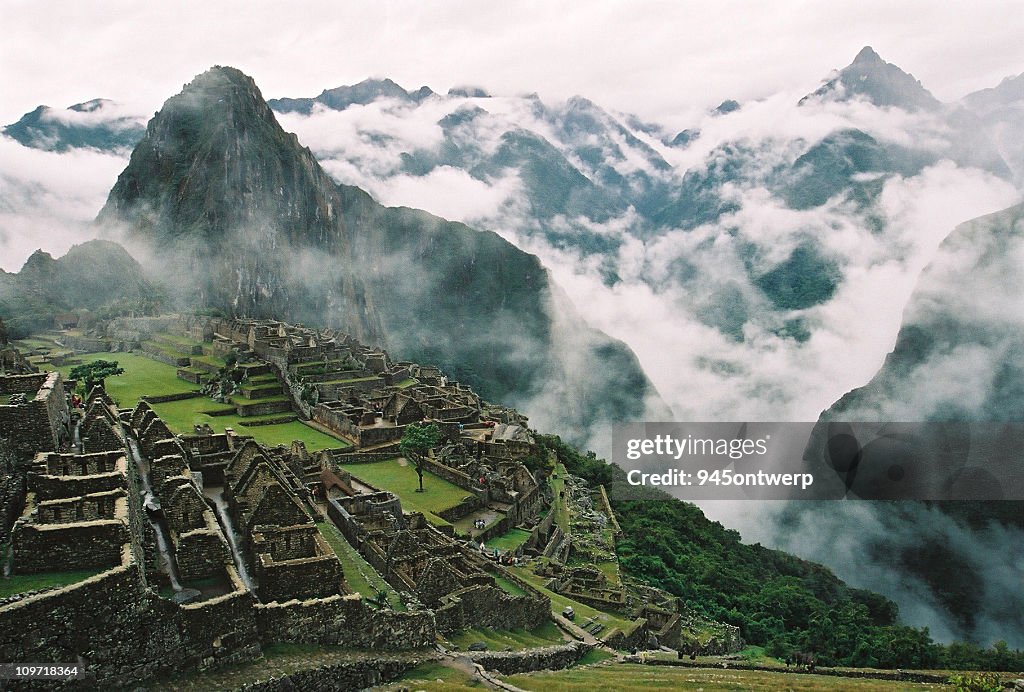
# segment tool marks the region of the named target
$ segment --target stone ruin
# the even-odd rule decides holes
[[[249,559],[254,563],[258,597],[264,602],[325,597],[344,592],[342,567],[334,552],[320,533],[311,517],[315,510],[308,504],[308,492],[302,482],[280,457],[270,455],[254,442],[248,441],[235,455],[224,471],[225,495],[236,526],[241,530]]]

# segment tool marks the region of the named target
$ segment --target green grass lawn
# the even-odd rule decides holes
[[[514,582],[502,576],[495,576],[495,583],[502,589],[513,596],[526,595],[526,591]]]
[[[496,538],[490,540],[486,542],[487,548],[497,548],[502,551],[515,550],[529,539],[531,532],[518,528],[513,528],[508,532]]]
[[[414,378],[407,378],[398,382],[393,385],[399,388],[406,388],[417,383],[419,381]]]
[[[427,471],[424,472],[424,493],[415,492],[419,486],[418,476],[412,464],[402,466],[397,459],[378,462],[344,465],[343,467],[357,477],[378,488],[391,491],[400,497],[404,511],[422,511],[428,520],[435,525],[448,525],[435,513],[455,506],[471,493]]]
[[[511,630],[470,629],[448,636],[447,640],[454,646],[461,650],[467,650],[470,645],[475,642],[484,642],[490,651],[502,651],[508,648],[519,650],[549,646],[566,643],[561,631],[551,620],[532,630],[519,629]]]
[[[177,378],[177,368],[135,353],[96,353],[82,356],[80,360],[84,363],[100,360],[115,361],[125,370],[124,374],[105,379],[105,389],[123,409],[134,407],[142,395],[159,396],[198,390],[198,386]],[[74,365],[64,365],[57,369],[67,378]]]
[[[100,573],[106,570],[87,570],[83,571],[53,572],[36,574],[12,575],[7,578],[0,577],[0,599],[16,594],[53,587],[61,587],[79,582]]]
[[[504,677],[506,681],[525,690],[541,692],[625,692],[656,689],[699,690],[714,692],[741,690],[763,692],[786,690],[797,692],[821,692],[841,689],[853,692],[890,692],[942,689],[933,684],[834,677],[815,675],[722,669],[651,666],[636,664],[615,664],[586,668],[573,668],[557,671],[522,674]]]
[[[205,396],[152,405],[157,413],[174,432],[184,434],[193,433],[195,424],[208,424],[219,434],[227,427],[232,427],[240,434],[253,436],[256,441],[269,446],[290,445],[293,440],[302,440],[310,452],[326,449],[347,447],[351,444],[319,431],[299,421],[263,426],[244,426],[241,422],[257,420],[262,417],[241,418],[234,413],[222,416],[208,416],[203,411],[220,410],[234,410],[233,406],[216,402]],[[106,390],[122,408],[134,407],[141,396],[158,396],[193,391],[198,387],[177,377],[177,368],[135,353],[96,353],[80,357],[83,363],[100,359],[116,361],[125,370],[124,374],[108,378],[105,383]],[[239,396],[239,402],[250,403],[288,400],[286,395],[253,401]],[[66,376],[75,365],[65,365],[58,369]],[[279,413],[269,417],[280,417],[287,414]]]
[[[405,690],[409,689],[426,692],[449,692],[455,690],[482,690],[486,688],[468,677],[464,672],[445,665],[440,662],[428,661],[410,670],[401,676],[396,682],[377,689],[382,689],[388,691],[400,689]]]
[[[190,356],[191,360],[195,362],[202,362],[215,367],[220,368],[224,367],[226,363],[224,359],[218,356],[210,355],[198,355],[194,356]]]
[[[312,452],[324,449],[345,447],[349,444],[316,430],[300,421],[269,425],[253,426],[246,426],[242,424],[263,418],[277,418],[288,414],[284,413],[271,414],[265,417],[241,417],[234,413],[226,415],[214,416],[207,415],[202,411],[217,410],[235,410],[232,406],[216,402],[206,397],[155,404],[152,406],[156,412],[174,432],[187,434],[194,432],[194,425],[209,424],[215,432],[222,433],[225,427],[231,427],[239,434],[252,436],[256,441],[269,446],[275,446],[279,444],[290,445],[293,440],[300,440],[304,442],[308,451]]]
[[[334,550],[342,563],[346,581],[352,589],[361,594],[366,598],[376,598],[377,592],[374,587],[383,591],[387,594],[387,598],[393,609],[400,611],[406,610],[397,593],[349,543],[333,524],[329,522],[318,522],[317,526],[321,533]]]
[[[570,517],[567,502],[561,496],[565,483],[564,479],[566,472],[563,465],[556,464],[553,475],[557,475],[557,478],[551,478],[549,482],[553,493],[556,514],[555,521],[565,534],[569,535],[570,531]]]

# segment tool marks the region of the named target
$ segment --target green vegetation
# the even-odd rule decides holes
[[[61,587],[77,583],[100,573],[105,570],[86,570],[82,571],[53,572],[34,574],[17,574],[4,578],[0,578],[0,598],[4,598],[21,593],[56,587]]]
[[[555,436],[539,436],[540,443],[552,451],[569,472],[582,477],[592,485],[605,484],[624,535],[617,548],[622,572],[673,594],[703,617],[739,626],[746,642],[765,647],[767,655],[781,659],[795,650],[815,651],[819,664],[885,668],[1018,670],[1024,668],[1024,652],[1008,650],[1003,642],[989,649],[958,643],[946,647],[933,643],[927,628],[919,629],[899,624],[897,605],[880,594],[847,586],[825,567],[764,546],[743,544],[738,533],[706,518],[698,507],[675,499],[658,490],[626,487],[624,471],[597,458],[593,453],[582,454]]]
[[[388,686],[383,689],[413,689],[425,692],[448,692],[452,690],[475,690],[484,689],[480,684],[470,678],[465,672],[446,665],[442,662],[428,661],[410,670],[400,677],[397,682],[402,684],[396,687]]]
[[[588,619],[592,619],[602,624],[607,628],[615,627],[624,631],[630,631],[633,626],[631,622],[625,618],[601,611],[579,602],[556,593],[546,588],[544,584],[547,580],[534,574],[528,569],[521,567],[513,567],[509,570],[539,590],[551,599],[553,613],[561,613],[566,606],[572,606],[576,614],[575,623],[582,626]]]
[[[341,561],[346,581],[351,588],[367,599],[376,599],[379,592],[384,592],[391,607],[398,611],[406,611],[405,607],[397,593],[349,543],[333,524],[328,522],[317,522],[317,527]]]
[[[513,528],[508,532],[499,537],[489,540],[486,544],[488,548],[496,548],[502,551],[511,551],[516,549],[528,540],[530,536],[530,532],[519,528]]]
[[[807,244],[796,248],[788,259],[757,279],[755,283],[773,302],[779,308],[785,310],[803,309],[829,300],[834,294],[841,278],[841,272],[834,261],[824,257],[815,245]]]
[[[101,359],[98,359],[73,367],[69,374],[69,378],[84,382],[84,392],[89,393],[95,385],[104,383],[105,378],[120,375],[125,372],[124,368],[120,367],[117,361],[112,361]]]
[[[839,689],[855,692],[899,692],[936,689],[932,684],[835,677],[816,675],[795,675],[786,673],[712,668],[700,669],[684,667],[648,666],[637,664],[615,664],[585,668],[573,668],[557,671],[513,675],[503,678],[508,682],[523,689],[539,692],[617,692],[646,691],[650,689],[686,689],[710,692],[735,691],[776,692],[781,689],[797,692],[829,692]]]
[[[580,659],[576,664],[578,666],[592,665],[609,659],[614,656],[606,650],[596,648],[591,650]]]
[[[422,511],[428,520],[435,525],[448,525],[436,513],[457,505],[468,495],[467,491],[424,470],[424,493],[417,492],[418,478],[415,468],[411,464],[402,466],[397,458],[378,462],[343,465],[342,467],[357,477],[378,488],[391,491],[400,497],[404,511]]]
[[[948,679],[948,683],[958,692],[1001,692],[1004,688],[1000,679],[997,675],[980,673],[982,674],[954,674]]]
[[[197,386],[178,378],[174,367],[135,353],[117,353],[117,363],[125,370],[123,374],[106,378],[104,386],[109,395],[122,407],[129,408],[134,406],[142,396],[160,396],[187,392],[196,390]],[[82,364],[87,364],[109,358],[111,354],[105,353],[87,354],[81,357]],[[73,367],[78,364],[73,363],[56,368],[66,377],[70,377]]]
[[[430,449],[437,445],[441,436],[440,430],[436,424],[421,425],[413,423],[406,426],[404,433],[399,445],[400,450],[405,457],[413,461],[418,476],[419,484],[418,492],[424,492],[423,484],[424,466],[424,457]]]
[[[565,639],[561,631],[552,621],[548,620],[538,627],[532,630],[518,629],[513,630],[467,629],[446,638],[456,649],[465,650],[474,642],[483,642],[492,651],[502,651],[506,649],[519,650],[556,645],[564,643]]]
[[[549,480],[549,482],[554,498],[553,505],[555,513],[555,521],[558,527],[564,532],[568,534],[570,531],[570,516],[566,500],[563,496],[565,484],[564,478],[566,471],[565,467],[561,464],[556,464],[554,471]]]
[[[334,438],[299,421],[268,425],[246,426],[245,423],[265,419],[279,418],[287,414],[279,413],[256,417],[242,417],[237,415],[233,406],[217,403],[206,397],[198,397],[182,400],[153,404],[154,410],[175,433],[192,433],[195,425],[209,424],[215,432],[222,433],[225,427],[231,427],[239,434],[252,436],[256,441],[269,446],[290,445],[293,440],[301,440],[310,452],[326,449],[348,447],[349,443]],[[208,415],[210,411],[232,411],[226,415]]]
[[[406,388],[413,385],[417,383],[417,380],[413,378],[406,378],[394,384],[394,386],[398,388]]]
[[[502,576],[495,576],[495,584],[506,592],[514,596],[526,595],[526,591],[514,582]]]

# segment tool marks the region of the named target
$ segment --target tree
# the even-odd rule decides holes
[[[69,375],[71,379],[80,380],[84,382],[84,389],[87,396],[95,384],[102,384],[106,377],[116,376],[124,373],[124,369],[119,367],[118,361],[96,360],[91,362],[80,365],[72,369]]]
[[[437,445],[442,433],[436,424],[421,425],[413,423],[406,426],[403,436],[399,444],[402,454],[413,461],[419,478],[419,488],[416,492],[423,492],[423,475],[424,457],[430,449]]]

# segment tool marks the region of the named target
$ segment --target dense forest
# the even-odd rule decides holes
[[[849,587],[825,567],[758,544],[745,545],[737,532],[707,518],[697,506],[673,498],[657,489],[629,487],[629,492],[616,492],[617,484],[625,484],[625,472],[590,453],[582,454],[555,435],[539,435],[538,440],[545,449],[554,453],[569,472],[585,479],[591,486],[605,485],[624,535],[619,544],[619,559],[624,573],[678,596],[682,602],[707,618],[739,626],[746,642],[765,647],[767,655],[784,657],[794,651],[814,652],[819,664],[890,668],[932,668],[1002,670],[1024,670],[1024,651],[1010,650],[1003,641],[987,649],[970,643],[937,644],[926,629],[900,624],[897,604],[879,594]]]

